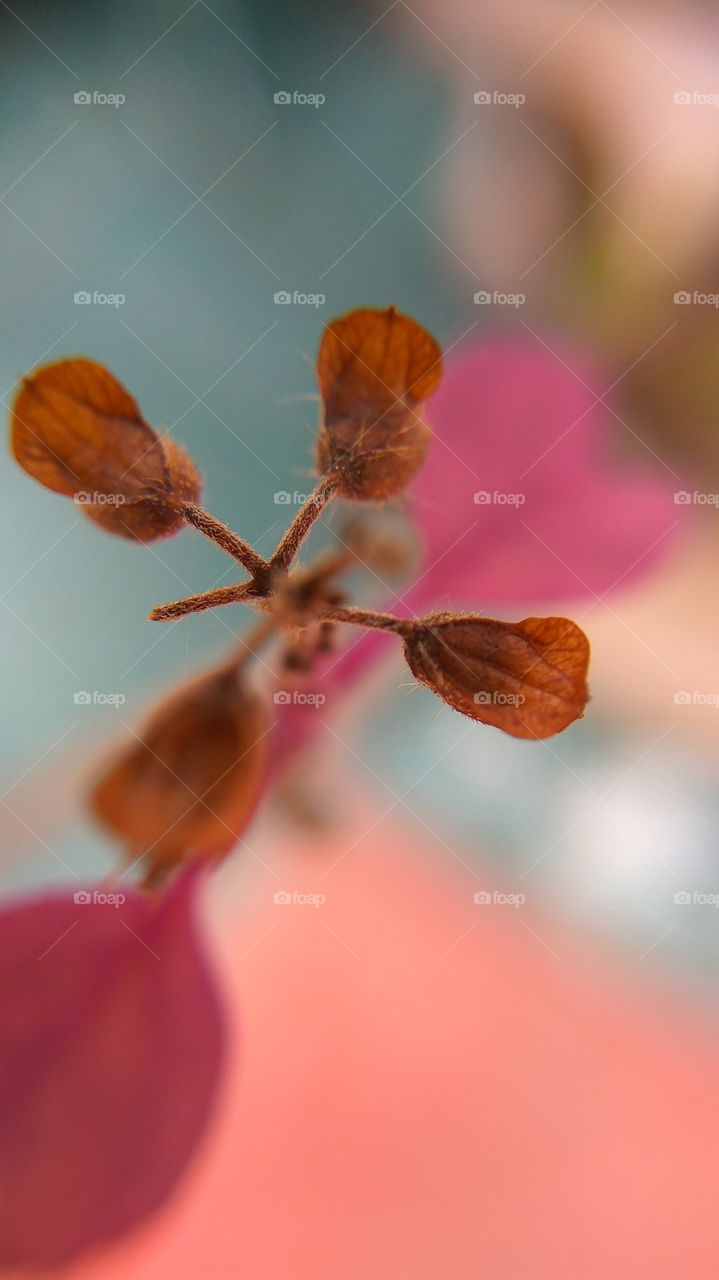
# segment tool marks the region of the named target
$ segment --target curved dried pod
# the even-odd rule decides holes
[[[317,375],[324,408],[317,443],[317,462],[320,472],[338,478],[338,494],[350,500],[383,500],[401,493],[423,464],[432,434],[415,409],[438,388],[442,371],[441,350],[432,336],[415,321],[390,307],[385,310],[359,309],[333,321],[325,330],[318,353]]]
[[[531,739],[551,738],[583,715],[589,696],[587,678],[590,650],[588,638],[573,621],[560,617],[528,618],[515,624],[477,615],[440,613],[418,620],[405,641],[405,658],[415,677],[456,710],[480,722],[494,726],[515,737]]]
[[[146,542],[173,533],[185,523],[177,504],[197,501],[201,493],[202,479],[192,460],[179,445],[156,432],[143,418],[137,402],[103,365],[87,359],[67,359],[44,366],[23,380],[13,403],[11,418],[11,445],[16,460],[31,477],[53,491],[73,498],[82,512],[108,532]]]
[[[188,857],[195,855],[214,859],[229,852],[251,818],[259,798],[267,771],[269,723],[264,702],[245,682],[241,671],[229,666],[204,675],[174,693],[154,709],[138,736],[110,765],[96,783],[90,797],[90,808],[99,821],[125,842],[130,859],[141,860],[145,884],[155,884]]]

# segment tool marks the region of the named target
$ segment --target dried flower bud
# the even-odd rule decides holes
[[[589,660],[589,641],[577,625],[566,618],[529,618],[515,624],[479,616],[442,613],[419,620],[405,642],[405,656],[413,675],[453,708],[474,719],[499,728],[516,737],[537,739],[551,737],[582,716],[589,697],[586,680]]]
[[[190,854],[213,857],[228,853],[252,816],[265,776],[268,750],[267,719],[263,701],[243,683],[238,671],[227,668],[203,676],[178,691],[154,710],[138,739],[109,768],[94,787],[89,803],[99,820],[125,841],[133,858],[145,853],[146,883],[155,883]]]
[[[332,322],[325,331],[318,354],[317,375],[325,409],[317,442],[317,462],[321,473],[331,472],[339,478],[338,493],[351,500],[385,499],[401,492],[423,464],[431,438],[430,430],[414,410],[435,391],[440,382],[442,366],[440,348],[430,334],[409,317],[400,314],[392,307],[385,310],[359,309]]]
[[[23,381],[12,409],[11,440],[14,457],[28,474],[53,491],[73,497],[84,514],[110,532],[145,542],[175,532],[184,523],[176,505],[184,501],[196,502],[201,492],[201,478],[192,460],[177,444],[162,437],[143,419],[136,401],[103,365],[84,359],[69,359],[44,366]]]

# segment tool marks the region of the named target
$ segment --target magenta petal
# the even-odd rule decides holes
[[[625,428],[596,398],[612,380],[564,348],[553,355],[534,340],[498,337],[474,341],[448,360],[444,382],[428,408],[436,438],[427,464],[413,488],[415,516],[425,538],[427,573],[407,597],[417,611],[441,602],[482,608],[602,595],[648,569],[668,547],[670,531],[683,511],[672,499],[680,484],[669,470],[638,445],[638,458],[629,463],[617,456]],[[475,501],[475,494],[489,495],[489,501]]]
[[[217,996],[197,939],[193,915],[197,875],[182,876],[163,900],[150,900],[121,885],[126,901],[120,906],[75,900],[71,889],[9,908],[0,915],[0,1024],[3,1048],[0,1059],[0,1266],[54,1266],[129,1229],[162,1202],[184,1169],[206,1125],[218,1081],[223,1047],[222,1021]]]

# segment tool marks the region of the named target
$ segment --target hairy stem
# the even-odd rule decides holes
[[[295,516],[278,545],[270,561],[270,569],[286,572],[313,525],[335,494],[338,482],[334,476],[323,476],[311,494]]]
[[[388,630],[404,637],[410,635],[417,625],[417,619],[403,619],[387,613],[363,609],[347,605],[319,605],[304,622],[291,624],[293,629],[298,626],[302,629],[318,623],[344,622],[366,628]],[[272,612],[275,607],[272,597],[253,594],[247,597],[245,603],[255,610],[262,612]],[[281,621],[278,628],[282,629]]]
[[[243,583],[227,585],[174,601],[155,607],[148,616],[151,621],[163,622],[176,620],[189,614],[228,604],[240,602],[250,603],[254,585],[251,581]]]
[[[414,630],[415,622],[411,619],[401,619],[389,614],[357,608],[353,606],[334,606],[320,610],[317,616],[317,620],[327,622],[344,622],[367,628],[387,630],[392,631],[401,636],[407,636]]]
[[[214,542],[224,551],[240,562],[256,579],[266,579],[269,572],[269,564],[253,547],[222,522],[208,512],[192,503],[182,503],[180,510],[185,520]]]

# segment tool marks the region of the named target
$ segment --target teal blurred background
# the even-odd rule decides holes
[[[317,412],[315,394],[313,363],[322,320],[355,305],[396,303],[446,335],[472,308],[471,294],[457,300],[431,235],[398,205],[373,232],[362,233],[394,203],[391,194],[349,152],[354,149],[400,194],[440,153],[447,131],[446,88],[386,37],[365,41],[333,70],[327,68],[368,25],[362,7],[220,4],[214,8],[162,3],[80,5],[72,16],[55,6],[24,6],[56,57],[7,13],[3,16],[5,122],[2,143],[3,190],[13,184],[0,209],[6,323],[0,357],[3,391],[40,360],[81,353],[103,362],[132,390],[152,423],[169,425],[202,466],[210,509],[268,552],[286,513],[272,501],[275,491],[307,489]],[[133,713],[148,692],[219,651],[229,636],[215,615],[189,627],[158,630],[145,621],[151,604],[202,588],[231,571],[216,551],[192,536],[144,549],[98,536],[63,502],[49,497],[5,461],[2,539],[5,599],[3,650],[14,678],[2,682],[3,753],[7,767],[34,756],[39,733],[49,740],[64,730],[76,688],[122,690]],[[272,97],[285,88],[326,95],[324,107],[279,108]],[[279,289],[326,295],[319,317],[312,305],[276,306]],[[436,171],[411,196],[421,216],[430,216],[439,175]],[[74,104],[78,89],[127,96],[122,107]],[[125,295],[122,306],[73,304],[77,290]],[[169,23],[171,9],[178,25],[146,52]]]

